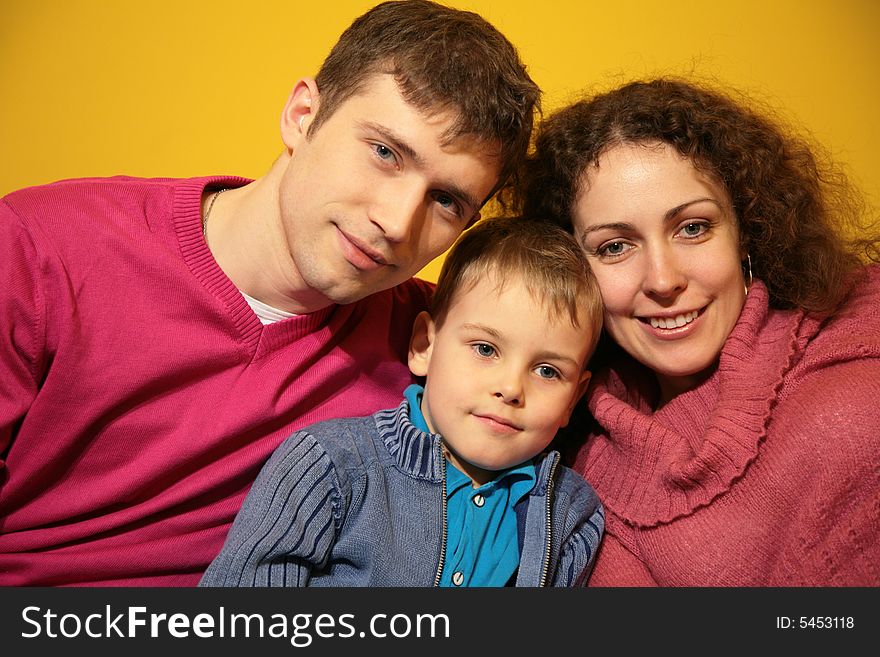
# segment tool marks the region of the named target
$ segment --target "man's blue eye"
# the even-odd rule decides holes
[[[375,150],[378,156],[382,159],[386,159],[393,158],[393,152],[387,146],[380,144],[375,145]]]
[[[461,215],[462,211],[461,207],[454,197],[448,194],[442,193],[435,194],[435,201],[443,208],[453,213],[457,216]]]

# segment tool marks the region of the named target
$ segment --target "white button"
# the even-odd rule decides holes
[[[485,503],[485,499],[482,495],[478,494],[471,499],[473,499],[473,503],[478,507],[483,507]]]
[[[457,570],[452,577],[452,581],[455,586],[461,586],[464,580],[463,572]]]

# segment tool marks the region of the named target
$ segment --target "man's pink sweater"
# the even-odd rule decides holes
[[[411,377],[404,362],[413,318],[427,305],[431,286],[416,280],[348,306],[335,306],[264,327],[211,255],[201,233],[200,202],[203,189],[242,185],[245,179],[223,178],[190,180],[113,178],[66,181],[12,193],[0,205],[0,585],[194,585],[220,548],[246,492],[273,449],[295,429],[330,417],[365,415],[395,405]]]
[[[576,468],[595,486],[607,511],[606,532],[590,585],[733,586],[805,586],[880,585],[880,337],[880,268],[875,266],[839,313],[824,322],[796,311],[769,310],[767,290],[759,281],[751,287],[740,319],[724,347],[717,370],[705,382],[654,411],[650,404],[655,395],[652,375],[631,361],[622,362],[598,376],[587,403],[601,427],[579,452]]]

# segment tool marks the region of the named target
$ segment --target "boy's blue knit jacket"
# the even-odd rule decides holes
[[[445,462],[439,436],[420,432],[409,420],[406,400],[398,408],[381,411],[371,416],[322,422],[295,433],[278,448],[262,470],[245,501],[222,550],[201,579],[200,586],[434,586],[439,580],[445,553]],[[520,546],[520,562],[515,586],[576,586],[586,583],[604,528],[604,512],[595,492],[579,475],[559,464],[559,453],[551,452],[536,458],[536,483],[530,494],[516,507]]]

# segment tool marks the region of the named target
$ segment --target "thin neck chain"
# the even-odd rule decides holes
[[[218,191],[213,194],[203,217],[202,220],[202,224],[203,236],[207,239],[207,225],[210,214],[214,204],[216,201],[218,196],[229,189],[225,188]]]

